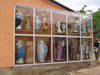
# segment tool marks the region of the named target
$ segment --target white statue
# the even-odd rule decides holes
[[[60,27],[61,25],[59,20],[56,22],[57,32],[61,32],[61,28]]]
[[[66,26],[63,22],[62,27],[62,32],[65,32]]]
[[[47,20],[48,22],[45,10],[42,15],[43,21],[43,30],[45,31],[46,30],[47,32],[47,23],[48,25]]]
[[[77,27],[78,29],[78,22],[76,18],[75,19],[75,20],[73,24],[74,28],[73,32],[77,33],[78,31]]]
[[[33,41],[32,37],[30,37],[28,42],[26,44],[28,47],[27,51],[26,58],[25,62],[28,63],[32,63],[33,61]]]
[[[43,39],[43,37],[41,37],[38,43],[37,48],[37,55],[39,62],[45,62],[44,58],[46,57],[47,53],[47,47]]]
[[[18,9],[15,15],[16,15],[16,24],[15,29],[20,30],[22,29],[22,16],[23,16],[19,9]]]
[[[35,30],[38,31],[39,31],[39,30],[41,26],[41,21],[38,15],[38,13],[36,13],[35,18]]]

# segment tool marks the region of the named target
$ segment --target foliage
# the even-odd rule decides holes
[[[80,11],[79,9],[77,12],[84,13],[90,12],[88,13],[92,14],[93,18],[93,29],[95,30],[99,30],[100,31],[100,7],[96,12],[92,12],[92,10],[85,10],[83,9],[87,7],[85,4]],[[99,32],[98,31],[97,36],[100,37],[100,32]]]

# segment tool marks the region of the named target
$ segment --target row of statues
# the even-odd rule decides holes
[[[27,41],[26,46],[28,46],[27,52],[26,55],[25,62],[24,62],[25,52],[25,45],[23,41],[23,37],[21,36],[20,36],[17,41],[16,44],[17,49],[16,60],[17,65],[18,64],[22,63],[32,63],[33,61],[33,42],[32,37],[30,37],[28,43]],[[38,42],[37,47],[37,57],[39,62],[45,62],[45,57],[47,61],[48,59],[48,61],[51,60],[51,41],[50,37],[47,45],[46,45],[44,40],[43,37],[41,37]]]
[[[17,51],[16,59],[16,63],[24,63],[23,57],[24,59],[25,56],[25,50],[24,52],[25,48],[25,45],[23,41],[23,37],[21,36],[20,36],[17,41],[16,43]],[[25,62],[28,63],[32,63],[33,61],[33,40],[32,39],[34,38],[30,37],[28,43],[27,41],[26,46],[28,46],[26,57]]]
[[[23,15],[20,10],[21,9],[18,9],[15,15],[16,15],[16,20],[15,29],[17,30],[21,30],[22,28],[22,24],[25,28],[25,30],[31,30],[31,15],[29,10],[26,10],[24,18],[24,20],[22,19]],[[46,11],[45,10],[42,14],[42,19],[40,18],[38,12],[36,12],[35,19],[35,31],[39,31],[39,30],[41,27],[41,21],[43,24],[43,31],[47,31],[46,32],[48,31],[48,24],[49,22]],[[66,32],[66,26],[65,22],[60,22],[62,21],[58,20],[55,22],[55,32],[60,32],[58,33]],[[89,26],[90,26],[90,21],[87,21],[83,23],[81,27],[82,28],[82,32],[85,33],[90,32],[90,27],[86,27]],[[79,24],[79,20],[78,22],[77,18],[75,18],[73,23],[72,24],[74,28],[73,31],[75,33],[79,33],[80,29]],[[68,28],[71,28],[70,24],[69,26],[68,24]],[[23,21],[25,22],[22,22]]]
[[[23,38],[24,37],[20,36],[17,41],[16,44],[17,51],[16,58],[16,63],[31,63],[33,62],[33,39],[34,38],[30,37],[28,42],[27,40],[26,46],[28,47],[27,50],[26,55],[25,52],[25,44],[23,40]],[[82,58],[85,59],[89,59],[90,57],[90,52],[92,48],[93,47],[89,45],[89,41],[84,40],[84,43],[83,40],[81,46],[82,47],[78,46],[77,47],[78,43],[76,44],[76,41],[74,39],[70,38],[69,39],[69,43],[68,47],[69,53],[69,60],[79,59],[80,58],[81,50],[82,48]],[[51,39],[50,37],[47,43],[47,45],[45,42],[43,37],[40,37],[39,41],[38,42],[36,48],[37,46],[36,50],[37,48],[37,56],[38,62],[42,62],[51,61]],[[56,55],[56,61],[65,60],[66,60],[66,39],[64,38],[55,38],[55,45],[54,49],[56,52],[55,57]],[[79,51],[79,52],[77,51],[78,49]],[[25,62],[24,61],[25,59]]]

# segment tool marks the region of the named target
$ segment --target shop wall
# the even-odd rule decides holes
[[[46,0],[0,0],[0,68],[3,67],[12,67],[13,65],[13,40],[14,34],[13,36],[14,31],[13,27],[14,29],[14,4],[18,4],[23,5],[32,6],[41,7],[48,8],[62,10],[66,10],[62,8],[61,7],[50,2]]]

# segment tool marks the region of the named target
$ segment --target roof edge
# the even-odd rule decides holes
[[[69,11],[76,12],[72,9],[71,9],[68,7],[54,0],[47,0],[49,1],[65,9]]]

